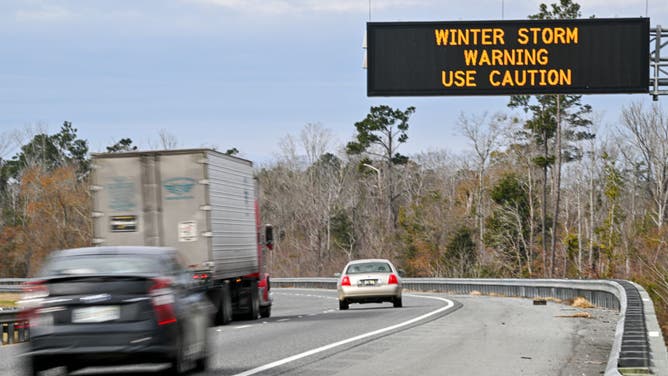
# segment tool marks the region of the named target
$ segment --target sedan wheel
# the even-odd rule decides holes
[[[53,367],[47,363],[47,359],[34,356],[30,358],[31,373],[33,376],[37,376],[41,374],[42,372],[51,368]]]
[[[345,299],[343,300],[339,300],[339,309],[342,310],[348,310],[349,308],[349,303]]]
[[[184,373],[189,369],[187,360],[185,356],[185,347],[184,349],[182,338],[179,338],[177,344],[177,350],[175,355],[171,362],[170,368],[168,370],[168,375],[180,375]]]
[[[194,372],[198,372],[197,373],[206,371],[208,363],[209,355],[209,338],[207,329],[210,325],[210,323],[203,328],[203,336],[204,338],[202,344],[202,348],[198,357],[195,361],[194,366]]]
[[[402,307],[402,298],[400,297],[394,299],[393,304],[395,308],[399,308]]]
[[[205,348],[204,355],[195,361],[195,365],[194,370],[196,372],[202,372],[206,371],[207,367],[208,359],[208,354],[206,349]]]

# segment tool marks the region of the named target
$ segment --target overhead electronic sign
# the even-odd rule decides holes
[[[617,18],[611,19],[536,20],[449,22],[367,22],[367,96],[490,95],[618,93],[647,93],[649,89],[649,18]]]

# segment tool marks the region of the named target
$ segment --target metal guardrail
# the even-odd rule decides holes
[[[2,345],[13,344],[28,341],[29,339],[29,331],[27,323],[25,320],[21,319],[19,310],[4,310],[0,312],[0,341]]]
[[[9,309],[0,307],[0,345],[4,345],[18,343],[27,341],[29,338],[29,331],[27,323],[19,317],[19,310],[15,309]],[[27,279],[19,278],[4,278],[0,280],[0,292],[21,292],[22,284],[27,281]]]
[[[627,281],[591,280],[549,280],[527,279],[456,279],[434,278],[403,278],[404,289],[418,291],[468,295],[475,291],[488,295],[531,298],[541,297],[546,298],[550,297],[564,300],[584,297],[597,307],[619,310],[619,317],[613,342],[606,369],[605,376],[657,374],[655,375],[668,375],[668,354],[656,316],[653,304],[646,291],[640,285]],[[273,287],[290,287],[336,289],[337,278],[272,278]]]
[[[0,279],[0,292],[20,292],[21,290],[21,286],[26,280],[27,279],[19,278],[7,278],[5,279]]]

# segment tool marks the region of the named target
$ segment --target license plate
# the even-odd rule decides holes
[[[116,320],[120,318],[120,306],[92,306],[94,307],[89,307],[74,309],[72,313],[72,323],[96,323]]]
[[[362,286],[375,286],[377,282],[377,280],[373,279],[369,279],[365,280],[360,280],[359,285]]]

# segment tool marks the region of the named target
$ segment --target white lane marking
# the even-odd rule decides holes
[[[454,306],[454,302],[448,299],[437,297],[418,295],[411,295],[403,294],[407,296],[445,301],[447,305],[436,310],[420,316],[401,323],[377,330],[353,337],[327,345],[304,352],[270,363],[266,364],[244,372],[233,375],[236,376],[250,376],[270,369],[275,368],[294,361],[356,341],[407,326],[447,310]]]
[[[273,293],[277,295],[294,296],[305,297],[332,300],[338,300],[338,297],[334,296],[328,296],[309,294],[296,293],[282,292],[275,292]]]
[[[283,322],[291,320],[289,319],[285,318],[287,319],[280,319],[276,321],[278,322]]]
[[[235,329],[242,329],[247,328],[252,326],[250,325],[242,325],[240,326],[236,326]]]

